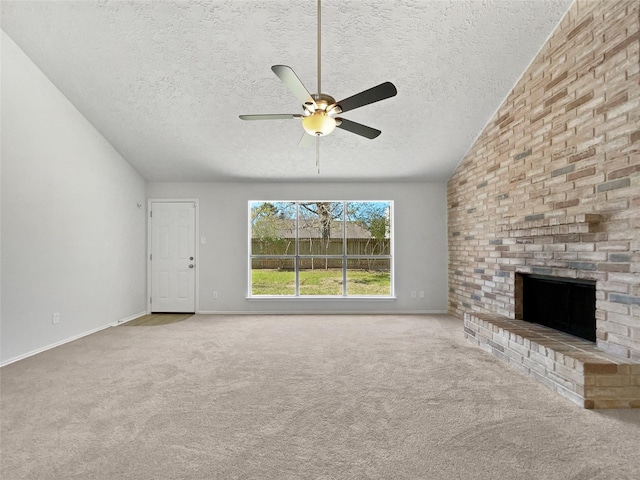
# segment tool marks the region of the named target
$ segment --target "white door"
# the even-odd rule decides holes
[[[196,209],[194,202],[152,202],[150,215],[151,233],[151,312],[195,312],[195,273],[196,269],[195,246]]]

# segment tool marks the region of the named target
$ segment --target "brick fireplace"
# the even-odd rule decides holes
[[[595,282],[596,308],[596,338],[592,348],[584,347],[596,357],[580,357],[578,369],[613,373],[614,367],[592,367],[600,362],[622,365],[615,373],[635,371],[640,362],[640,16],[638,2],[630,0],[577,0],[573,5],[448,181],[449,310],[452,315],[467,319],[467,336],[482,344],[473,334],[493,334],[515,328],[524,345],[527,331],[518,322],[522,317],[521,303],[516,301],[522,290],[522,275],[530,274]],[[640,378],[631,373],[623,379],[597,380],[602,384],[624,384],[628,402],[600,402],[599,406],[640,406]],[[556,351],[545,343],[544,348],[554,352],[544,368],[536,368],[537,377],[555,382]],[[584,386],[596,380],[579,373],[573,386],[581,384],[575,402],[597,408],[596,402],[584,402]],[[516,354],[530,359],[531,349]],[[539,330],[530,334],[541,339]],[[561,342],[572,340],[560,335]],[[484,349],[494,348],[485,342]]]

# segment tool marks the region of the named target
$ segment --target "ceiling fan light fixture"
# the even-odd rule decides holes
[[[327,115],[325,111],[318,110],[312,114],[302,118],[302,125],[306,132],[313,136],[324,136],[330,134],[336,127],[336,119]]]

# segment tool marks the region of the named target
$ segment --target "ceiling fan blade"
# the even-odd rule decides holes
[[[301,147],[305,148],[310,147],[315,144],[314,143],[314,136],[313,136],[309,134],[305,131],[300,139],[298,143],[298,147]]]
[[[275,65],[271,67],[273,71],[288,88],[292,91],[299,101],[303,104],[310,101],[315,106],[315,101],[309,92],[291,68],[285,65]]]
[[[390,82],[386,82],[379,85],[337,102],[337,104],[341,109],[342,113],[351,110],[376,102],[395,96],[397,93],[396,87]]]
[[[303,115],[297,114],[259,114],[257,115],[240,115],[239,118],[243,120],[273,120],[288,119],[299,118]]]
[[[373,139],[377,137],[381,134],[381,131],[358,123],[341,118],[335,119],[339,121],[336,126],[342,129],[369,139]]]

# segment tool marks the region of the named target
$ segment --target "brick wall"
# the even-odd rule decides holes
[[[516,319],[515,297],[519,272],[596,280],[598,347],[623,357],[640,360],[640,23],[639,3],[634,0],[577,0],[466,155],[448,182],[449,312],[461,319],[465,312],[493,313]]]

